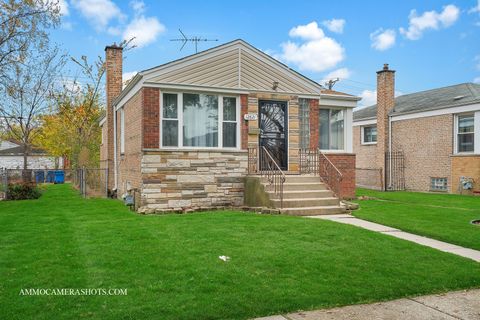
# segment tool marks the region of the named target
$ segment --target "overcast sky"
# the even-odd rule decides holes
[[[201,43],[198,48],[202,50],[239,38],[243,39],[299,71],[312,79],[321,83],[326,79],[337,77],[341,79],[334,89],[364,97],[362,104],[368,105],[375,102],[376,71],[386,62],[397,72],[397,94],[408,93],[465,82],[480,82],[480,0],[446,1],[439,0],[369,1],[260,1],[173,1],[62,0],[62,26],[52,33],[53,39],[72,55],[78,57],[86,54],[92,61],[99,55],[104,56],[104,46],[136,36],[136,48],[128,52],[124,65],[125,77],[131,76],[136,72],[194,53],[194,45],[188,45],[180,52],[180,43],[169,40],[180,37],[179,28],[189,36],[199,36],[220,41]],[[66,72],[73,77],[76,73],[73,67]]]

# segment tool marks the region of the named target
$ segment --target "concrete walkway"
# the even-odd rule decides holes
[[[387,302],[342,307],[338,308],[313,311],[293,313],[289,314],[258,318],[255,320],[349,320],[353,319],[360,320],[378,320],[382,319],[395,320],[452,320],[456,319],[467,320],[476,320],[480,319],[480,289],[475,290],[451,292],[440,295],[433,295],[400,299]]]
[[[314,218],[332,221],[352,225],[366,229],[413,242],[421,245],[426,246],[442,251],[454,254],[480,262],[480,251],[463,247],[445,242],[401,231],[401,230],[375,223],[356,218],[354,216],[347,214],[340,214],[338,215],[330,215],[308,216],[308,218]]]

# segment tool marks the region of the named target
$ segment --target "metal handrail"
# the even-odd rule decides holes
[[[318,153],[325,158],[328,162],[335,170],[340,177],[341,178],[343,178],[343,174],[340,171],[330,160],[325,154],[320,151],[320,149],[318,149]]]
[[[280,208],[283,208],[283,185],[286,180],[286,176],[277,163],[264,146],[263,145],[260,154],[260,161],[259,172],[262,177],[266,177],[268,182],[270,186],[273,190],[276,195],[280,198]]]
[[[299,155],[300,165],[300,174],[312,174],[319,177],[335,195],[339,196],[340,187],[340,183],[343,179],[343,175],[340,170],[336,167],[326,155],[318,149],[300,149]]]
[[[343,178],[343,174],[340,171],[330,160],[327,156],[318,149],[317,148],[317,153],[319,156],[319,175],[323,182],[327,184],[327,185],[336,196],[340,196],[339,192],[340,190],[340,184]]]

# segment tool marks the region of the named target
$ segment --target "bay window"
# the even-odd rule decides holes
[[[457,148],[456,153],[474,153],[474,142],[475,128],[474,124],[475,114],[463,114],[461,115],[457,115],[457,121],[456,126],[457,130],[456,134],[457,142]]]
[[[231,97],[211,94],[193,93],[162,93],[162,113],[161,130],[162,134],[161,145],[165,147],[208,148],[237,148],[239,139],[238,137],[239,133],[239,108],[236,97]]]
[[[342,109],[325,109],[321,108],[319,111],[319,146],[320,150],[344,150],[345,139],[344,134],[345,128],[345,111]]]

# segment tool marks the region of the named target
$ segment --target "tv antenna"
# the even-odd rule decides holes
[[[335,79],[331,79],[326,82],[325,81],[325,86],[330,90],[332,90],[334,85],[341,79],[337,78]]]
[[[184,48],[188,41],[189,42],[193,42],[195,45],[195,53],[198,53],[198,43],[201,42],[214,41],[218,41],[218,39],[208,39],[196,36],[190,37],[190,38],[185,35],[182,31],[183,30],[179,29],[180,34],[181,32],[182,38],[172,39],[169,40],[172,41],[178,41],[183,42],[182,47],[181,45],[180,51]]]

